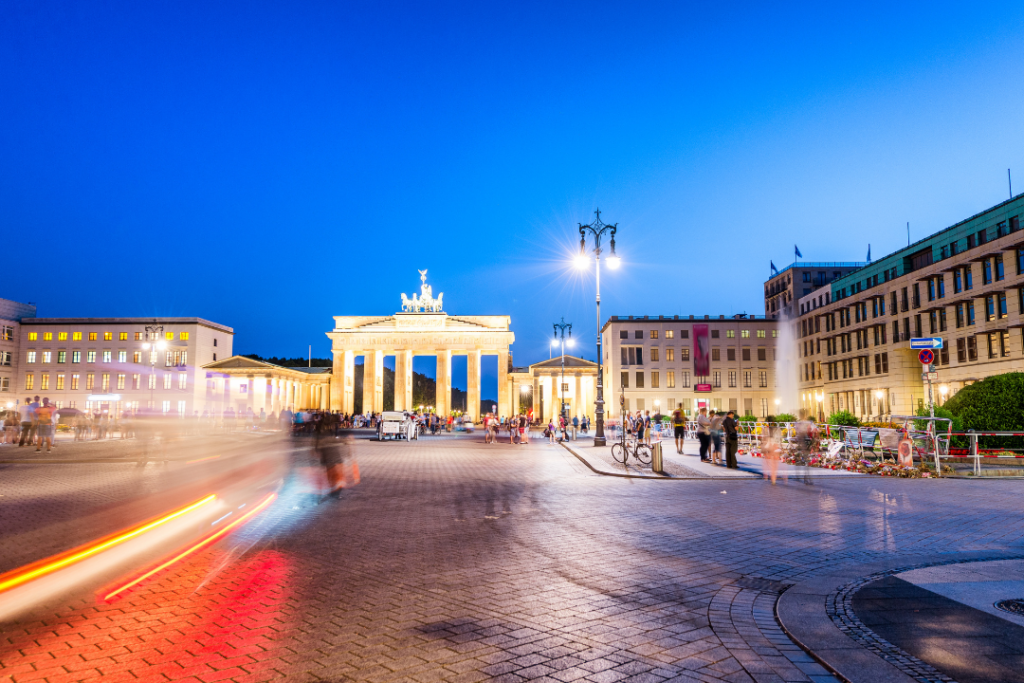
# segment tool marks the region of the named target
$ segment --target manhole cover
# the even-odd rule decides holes
[[[1009,613],[1017,615],[1024,615],[1024,599],[1010,599],[1004,600],[995,603],[996,608]]]

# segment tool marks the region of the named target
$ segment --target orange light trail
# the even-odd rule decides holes
[[[58,555],[0,576],[0,592],[4,591],[76,563],[146,532],[188,513],[215,500],[216,496],[212,494],[198,501],[149,523],[102,541],[73,550],[63,555]]]
[[[268,506],[276,497],[276,493],[271,493],[253,509],[230,524],[211,534],[191,547],[176,556],[108,594],[103,598],[106,602],[118,594],[136,585],[189,555],[212,543],[252,517]]]
[[[191,464],[210,460],[219,458],[221,455],[214,455],[216,456],[211,456],[204,458],[194,460],[186,461],[186,464]]]

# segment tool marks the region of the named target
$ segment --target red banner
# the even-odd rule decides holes
[[[708,324],[695,324],[693,327],[694,343],[694,372],[697,377],[706,377],[710,375],[710,351],[709,328]]]

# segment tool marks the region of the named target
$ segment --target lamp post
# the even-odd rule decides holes
[[[554,333],[554,337],[552,341],[552,347],[561,343],[561,382],[558,394],[560,401],[560,414],[565,420],[564,381],[564,369],[565,345],[572,347],[575,343],[571,336],[572,323],[565,323],[563,316],[560,323],[553,323]],[[568,337],[565,335],[568,329]]]
[[[588,264],[589,260],[586,255],[586,235],[589,230],[593,238],[596,269],[596,314],[597,356],[598,366],[594,445],[599,446],[606,445],[604,430],[603,361],[601,335],[600,296],[600,257],[602,252],[601,243],[602,236],[607,232],[610,239],[610,255],[608,259],[609,268],[616,269],[620,266],[620,261],[615,252],[615,235],[617,231],[617,224],[611,225],[603,223],[600,218],[600,212],[598,208],[595,212],[595,220],[590,224],[579,224],[580,242],[580,251],[576,259],[578,266],[582,268]]]
[[[819,422],[824,422],[823,405],[824,394],[821,392],[815,392],[815,397],[818,404],[818,418]]]
[[[150,357],[151,371],[150,388],[151,392],[150,403],[150,410],[155,409],[154,400],[154,394],[156,382],[155,377],[155,368],[158,352],[166,349],[166,342],[160,338],[164,329],[162,325],[151,325],[145,327],[147,340],[152,340],[152,344],[148,341],[142,344],[142,348],[149,352]]]
[[[885,396],[885,392],[881,390],[877,390],[875,393],[875,396],[878,402],[879,412],[880,421],[883,414],[883,410],[884,406],[883,400]]]

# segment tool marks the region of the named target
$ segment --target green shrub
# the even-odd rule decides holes
[[[934,410],[935,417],[952,419],[953,423],[953,431],[958,432],[963,431],[963,423],[961,419],[953,414],[948,408],[940,406],[936,406]],[[914,420],[915,429],[922,431],[926,431],[928,421],[922,420]],[[944,422],[936,422],[936,428],[940,434],[945,433],[948,429],[948,423]],[[926,417],[930,416],[929,407],[925,406],[918,409],[916,413],[917,416]]]
[[[828,423],[826,424],[855,427],[860,425],[859,419],[855,415],[848,411],[843,410],[829,415],[826,421]]]
[[[1015,372],[992,376],[963,388],[945,403],[943,408],[960,420],[960,430],[991,431],[1024,431],[1024,373]],[[980,445],[984,448],[1024,448],[1024,437],[984,437]]]
[[[748,413],[738,418],[738,422],[745,423],[752,423],[757,422],[758,418],[753,415]]]
[[[775,416],[775,421],[780,422],[797,422],[797,417],[791,414],[784,413],[779,415]]]

